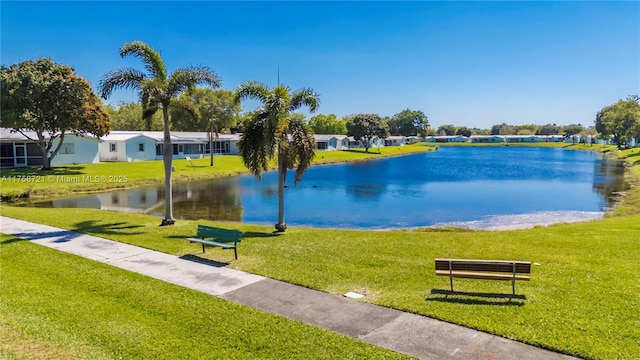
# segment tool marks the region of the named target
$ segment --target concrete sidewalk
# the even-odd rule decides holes
[[[373,344],[422,359],[532,359],[574,359],[570,357],[514,341],[429,318],[341,297],[232,269],[192,261],[163,253],[67,230],[0,216],[0,232],[22,238],[38,244],[108,264],[181,286],[199,291],[251,307],[333,331]]]

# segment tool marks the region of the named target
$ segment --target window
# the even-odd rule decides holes
[[[144,152],[145,150],[144,143],[139,143],[138,146],[138,151],[140,152]]]
[[[58,153],[59,154],[75,154],[74,145],[73,143],[68,143],[70,144],[62,144],[62,145]]]
[[[111,143],[109,144],[110,146],[110,152],[117,152],[117,144],[115,143]]]

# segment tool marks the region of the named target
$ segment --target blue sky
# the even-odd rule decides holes
[[[119,46],[132,40],[143,40],[161,52],[169,71],[191,65],[208,65],[223,78],[223,88],[234,89],[243,81],[256,80],[273,87],[277,82],[277,69],[280,68],[280,82],[292,88],[309,87],[321,94],[319,113],[334,113],[340,117],[364,112],[390,116],[406,108],[424,111],[433,127],[445,124],[484,128],[500,123],[573,124],[592,125],[598,110],[632,94],[640,94],[640,2],[399,2],[15,2],[1,1],[1,63],[6,66],[43,56],[73,67],[95,87],[107,71],[128,66],[143,68],[137,58],[119,58]],[[136,100],[134,92],[118,90],[107,102]],[[253,110],[256,104],[246,103],[244,110]]]

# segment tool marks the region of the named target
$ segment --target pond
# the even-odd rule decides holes
[[[521,228],[560,222],[574,222],[600,218],[614,206],[617,193],[627,189],[624,179],[624,164],[594,152],[535,147],[440,147],[438,151],[388,158],[366,162],[317,166],[310,168],[298,186],[292,186],[293,171],[289,173],[288,186],[285,191],[285,218],[288,226],[361,229],[390,229],[432,226],[459,226],[483,229]],[[277,219],[277,173],[265,173],[260,183],[251,175],[174,184],[174,216],[178,219],[208,219],[273,225]],[[51,200],[29,205],[41,207],[83,207],[163,215],[164,190],[162,185],[69,198]]]

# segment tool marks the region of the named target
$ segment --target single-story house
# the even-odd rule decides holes
[[[37,139],[37,134],[32,131],[25,131],[27,137],[19,132],[14,132],[7,128],[0,128],[0,167],[16,167],[39,166],[43,166],[42,152],[36,141],[30,139]],[[95,163],[99,162],[99,140],[91,135],[81,136],[67,133],[64,138],[62,146],[53,160],[52,165],[61,165],[91,163]],[[55,138],[53,145],[54,149],[59,143],[59,138]]]
[[[468,137],[461,135],[454,135],[448,136],[442,135],[444,136],[426,136],[424,139],[425,142],[437,142],[441,143],[456,142],[468,142],[470,141]]]
[[[362,140],[355,140],[354,137],[350,136],[349,138],[348,136],[348,148],[350,149],[365,148],[364,144]],[[377,148],[384,147],[385,141],[386,140],[379,138],[375,137],[371,140],[369,148]]]
[[[113,131],[102,139],[106,144],[101,147],[101,161],[126,161],[159,160],[163,158],[164,131]],[[211,143],[208,132],[171,132],[172,153],[174,159],[183,159],[188,156],[192,158],[200,158],[210,154]],[[214,133],[213,148],[213,154],[239,154],[238,144],[241,134],[219,134],[216,139]]]
[[[505,137],[504,135],[472,135],[470,138],[471,142],[476,143],[495,143],[506,142]]]
[[[115,131],[101,138],[102,141],[99,146],[100,162],[108,162],[113,161],[124,162],[156,160],[156,140],[139,133],[123,133]]]
[[[345,135],[337,135],[315,134],[316,148],[319,150],[324,150],[328,151],[349,149],[349,138]]]
[[[545,136],[539,135],[506,135],[505,138],[507,143],[527,143],[544,142],[547,140]]]
[[[384,145],[387,146],[404,146],[406,143],[406,137],[404,136],[390,136],[384,139]]]

